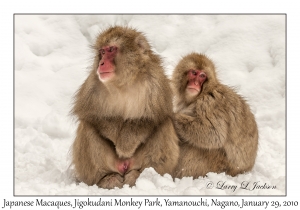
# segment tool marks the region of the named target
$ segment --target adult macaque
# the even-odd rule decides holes
[[[208,172],[225,173],[233,176],[251,170],[255,162],[258,144],[258,132],[255,119],[244,99],[228,87],[220,83],[216,76],[214,64],[204,55],[192,53],[183,58],[176,67],[174,71],[172,81],[174,86],[175,96],[175,127],[181,141],[180,154],[179,162],[176,169],[175,177],[193,176],[195,178],[201,176],[205,176]]]
[[[131,28],[115,26],[103,31],[98,37],[94,46],[95,54],[93,67],[88,77],[77,92],[72,113],[77,116],[79,123],[76,138],[73,145],[73,162],[78,180],[90,185],[97,185],[103,188],[121,187],[125,184],[134,185],[137,178],[144,168],[152,167],[162,175],[166,173],[172,174],[176,166],[179,154],[178,139],[172,121],[172,105],[171,90],[161,64],[160,58],[153,53],[148,42],[143,34]]]

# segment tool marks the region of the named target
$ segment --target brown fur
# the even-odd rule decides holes
[[[220,83],[216,76],[214,64],[204,55],[192,53],[183,58],[174,70],[172,83],[174,84],[176,113],[175,118],[175,128],[182,142],[181,147],[179,162],[176,170],[175,177],[192,176],[196,178],[199,176],[204,176],[209,172],[225,172],[230,175],[234,176],[251,170],[255,162],[257,152],[258,140],[258,132],[255,119],[244,99],[227,86]],[[187,71],[190,69],[203,69],[207,76],[207,80],[205,81],[199,94],[193,97],[189,97],[185,92],[187,81]]]
[[[76,138],[73,147],[73,161],[77,178],[89,185],[96,184],[100,187],[106,188],[121,187],[125,184],[134,185],[137,178],[144,168],[153,167],[159,174],[172,173],[176,165],[179,154],[178,139],[172,121],[172,107],[171,90],[161,64],[160,58],[153,53],[145,37],[134,29],[116,26],[103,31],[98,37],[94,46],[95,52],[94,64],[89,76],[77,92],[72,113],[78,117],[79,125]],[[96,73],[101,57],[99,51],[102,46],[113,45],[118,47],[119,51],[114,60],[116,74],[110,81],[101,82]],[[120,173],[117,168],[118,164],[128,158],[131,162],[130,167],[125,174]]]

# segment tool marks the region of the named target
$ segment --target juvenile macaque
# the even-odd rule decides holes
[[[77,92],[72,113],[77,116],[79,124],[76,138],[73,145],[73,162],[78,180],[90,185],[97,185],[103,188],[121,187],[125,184],[133,186],[137,178],[144,168],[152,167],[162,175],[166,173],[172,174],[176,166],[179,155],[178,139],[172,121],[172,106],[171,89],[162,67],[160,58],[153,53],[148,42],[143,34],[131,28],[115,26],[103,31],[98,37],[94,46],[95,54],[93,67],[88,77]]]
[[[179,162],[175,171],[175,177],[193,176],[195,178],[201,176],[205,176],[208,172],[225,173],[232,176],[251,170],[255,162],[257,152],[258,140],[258,132],[255,119],[244,99],[228,87],[220,83],[216,76],[214,64],[204,55],[192,53],[183,58],[176,67],[174,71],[172,81],[174,86],[175,96],[175,127],[181,141],[180,146],[180,155]]]

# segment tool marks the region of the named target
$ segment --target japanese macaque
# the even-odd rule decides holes
[[[173,73],[172,82],[174,86],[175,102],[175,127],[180,139],[180,155],[179,162],[175,171],[175,177],[193,176],[195,178],[201,176],[205,176],[208,172],[225,173],[232,176],[251,170],[255,162],[258,144],[258,131],[255,119],[244,99],[227,86],[220,83],[217,78],[214,65],[211,60],[204,55],[195,53],[191,53],[183,58],[176,67]]]
[[[172,96],[171,87],[162,67],[160,57],[154,53],[144,35],[132,28],[115,26],[107,29],[98,36],[94,47],[95,55],[92,69],[89,75],[76,94],[74,106],[72,112],[78,119],[79,123],[72,153],[74,166],[77,179],[89,185],[97,185],[102,188],[110,189],[116,187],[121,188],[125,183],[132,187],[144,168],[153,167],[159,174],[172,173],[176,166],[179,154],[178,138],[173,123]]]

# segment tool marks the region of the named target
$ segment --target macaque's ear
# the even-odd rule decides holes
[[[148,42],[145,37],[145,35],[144,37],[141,33],[138,37],[136,37],[135,41],[140,48],[142,52],[146,52],[146,51],[150,50],[150,46]]]

